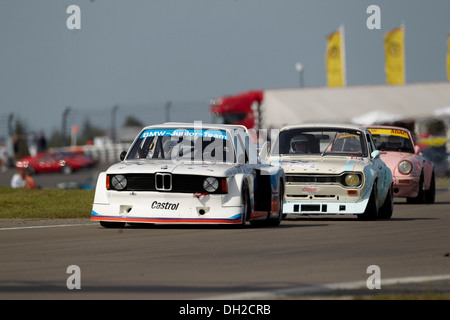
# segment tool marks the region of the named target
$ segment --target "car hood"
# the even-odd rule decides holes
[[[384,163],[385,161],[386,166],[390,168],[391,172],[394,174],[400,174],[396,171],[398,171],[398,165],[401,161],[405,160],[409,160],[413,165],[413,166],[417,165],[418,160],[416,156],[410,153],[398,152],[387,152],[383,151],[380,156]]]
[[[339,174],[343,172],[356,171],[364,172],[363,171],[368,162],[367,158],[355,157],[345,157],[325,156],[319,157],[281,157],[280,163],[286,174],[292,173],[323,174]]]
[[[410,158],[414,155],[410,153],[399,152],[395,152],[383,151],[380,156],[380,157],[385,163],[389,168],[394,167],[400,162],[403,160],[407,160],[405,159],[411,160]]]
[[[144,174],[148,173],[165,172],[176,174],[209,175],[214,176],[230,176],[237,173],[237,169],[234,164],[226,164],[222,163],[220,164],[200,162],[196,163],[188,162],[190,163],[175,163],[170,161],[158,160],[138,160],[134,161],[126,161],[115,164],[108,168],[107,173],[110,174],[125,174],[130,173],[137,174],[141,173]]]

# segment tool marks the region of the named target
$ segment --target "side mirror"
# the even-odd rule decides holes
[[[123,151],[121,152],[119,157],[121,161],[124,161],[125,158],[127,153],[126,151]]]
[[[418,146],[414,146],[414,150],[416,155],[420,154],[421,150],[420,152],[420,147]]]
[[[374,159],[378,158],[380,155],[382,153],[378,150],[374,150],[371,154],[371,158]]]

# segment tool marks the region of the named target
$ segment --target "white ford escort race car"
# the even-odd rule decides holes
[[[127,223],[143,223],[166,224],[174,223],[187,224],[244,224],[248,221],[253,224],[278,225],[282,217],[284,190],[284,171],[280,167],[261,163],[246,128],[241,126],[209,125],[195,123],[169,123],[145,127],[137,136],[128,151],[121,154],[121,162],[111,166],[106,172],[99,173],[91,218],[105,227],[122,227]]]
[[[288,126],[281,129],[277,139],[272,146],[268,162],[277,162],[283,167],[286,176],[284,214],[317,214],[321,215],[336,214],[356,214],[359,218],[372,220],[379,218],[387,219],[391,218],[393,210],[393,178],[390,170],[380,158],[380,152],[376,148],[370,132],[366,128],[349,125],[317,124],[306,124],[294,126]]]

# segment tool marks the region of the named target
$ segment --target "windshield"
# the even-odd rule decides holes
[[[367,157],[367,150],[365,138],[362,131],[342,128],[301,128],[281,131],[272,151],[275,153],[278,151],[280,155],[319,155],[358,156]]]
[[[407,132],[403,130],[396,129],[380,128],[370,128],[369,131],[371,131],[374,141],[379,151],[391,151],[400,152],[415,153],[414,149],[413,144]]]
[[[213,129],[214,130],[202,129],[169,129],[165,128],[161,129],[156,129],[152,128],[142,132],[131,148],[126,158],[127,160],[142,159],[152,159],[182,161],[234,162],[234,150],[230,141],[229,137],[225,131]]]

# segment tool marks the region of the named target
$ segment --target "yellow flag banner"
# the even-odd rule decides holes
[[[404,47],[404,27],[398,27],[386,33],[384,39],[385,62],[385,66],[386,80],[387,84],[400,85],[405,83],[405,70]]]
[[[340,87],[345,86],[345,61],[343,43],[343,31],[341,27],[340,29],[327,36],[327,47],[325,59],[326,60],[327,78],[327,82],[329,87]]]
[[[447,76],[449,83],[450,81],[450,32],[448,35],[448,45],[447,62]]]

